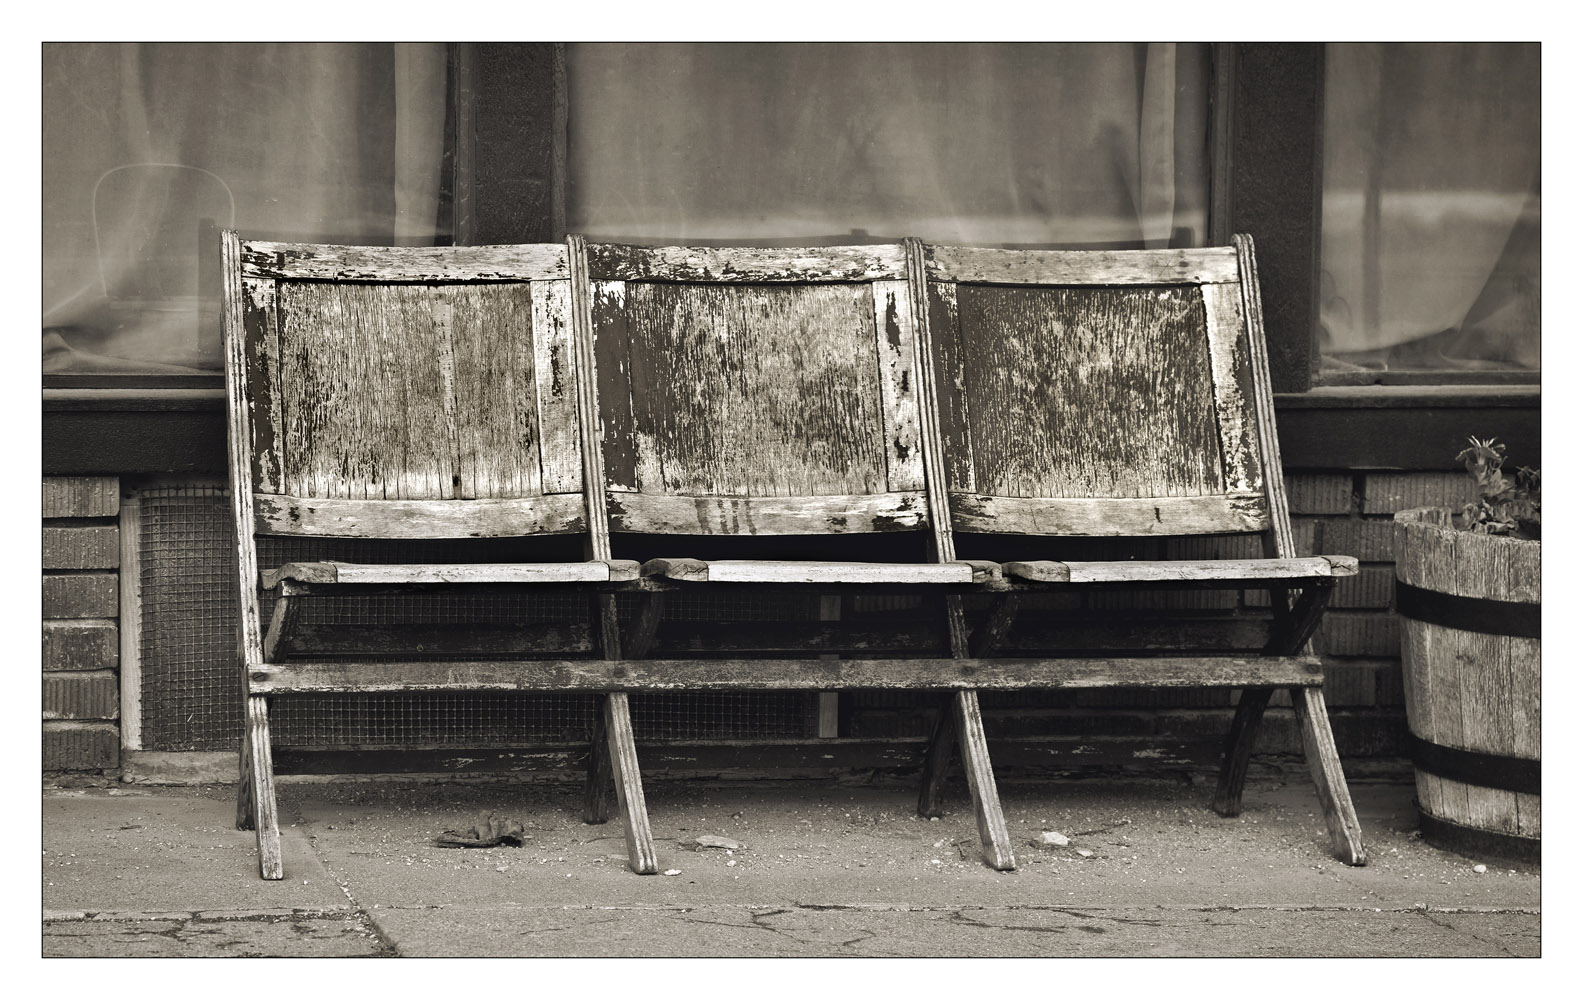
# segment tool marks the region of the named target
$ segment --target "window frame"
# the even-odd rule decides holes
[[[1454,382],[1391,377],[1410,384],[1337,385],[1338,379],[1315,379],[1318,295],[1324,68],[1324,43],[1219,43],[1211,49],[1210,242],[1224,245],[1235,231],[1254,234],[1283,456],[1287,468],[1450,469],[1458,446],[1470,432],[1511,442],[1514,463],[1539,465],[1540,373],[1470,373]],[[563,43],[455,43],[451,48],[456,149],[453,163],[455,242],[477,244],[564,240],[568,104]],[[170,464],[224,467],[224,457],[201,428],[223,411],[222,376],[45,376],[45,471],[165,471]],[[117,423],[115,408],[140,414],[134,421]],[[197,453],[177,439],[196,434]]]

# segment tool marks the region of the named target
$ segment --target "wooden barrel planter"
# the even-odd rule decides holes
[[[1447,509],[1424,508],[1397,513],[1395,520],[1396,609],[1400,616],[1403,675],[1422,836],[1430,843],[1471,856],[1487,856],[1538,863],[1540,855],[1540,596],[1540,542],[1457,530]]]

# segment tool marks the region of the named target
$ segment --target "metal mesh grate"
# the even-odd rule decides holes
[[[454,745],[472,747],[517,746],[532,742],[577,742],[591,739],[597,702],[593,695],[502,692],[427,692],[415,694],[374,693],[331,696],[280,697],[273,700],[270,729],[276,745],[306,747]]]
[[[143,748],[153,750],[233,750],[241,735],[241,703],[236,650],[235,547],[228,492],[219,486],[150,489],[139,494]],[[309,747],[454,745],[483,747],[581,741],[591,738],[597,701],[593,695],[516,692],[433,692],[429,693],[279,697],[272,704],[272,734],[278,746]],[[740,739],[813,736],[817,730],[817,697],[811,693],[751,692],[634,695],[634,731],[640,739]],[[588,601],[574,594],[540,591],[493,594],[422,594],[305,600],[303,623],[502,625],[587,621]],[[334,560],[372,563],[580,558],[580,539],[395,541],[258,538],[258,566],[269,569],[291,561]],[[669,613],[687,619],[749,621],[817,618],[818,598],[733,596],[676,600]],[[261,612],[267,621],[275,597],[260,591]],[[544,655],[589,655],[585,652],[551,650]],[[621,600],[622,611],[630,615],[634,602]]]
[[[694,694],[634,694],[630,701],[634,737],[639,740],[676,738],[681,735],[698,739],[800,738],[817,736],[817,692],[730,692]]]
[[[236,663],[236,631],[237,612],[234,531],[226,492],[221,488],[196,486],[150,490],[139,494],[138,534],[140,602],[141,714],[143,747],[152,750],[210,750],[235,748],[241,732],[240,680]]]

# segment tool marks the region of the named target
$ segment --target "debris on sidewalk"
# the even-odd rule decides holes
[[[1043,831],[1038,839],[1032,841],[1033,845],[1041,848],[1060,847],[1069,845],[1070,841],[1068,837],[1058,831]]]
[[[739,842],[726,837],[706,834],[696,837],[694,842],[696,846],[694,849],[715,849],[736,850],[743,849],[745,845]]]
[[[437,846],[455,848],[483,848],[505,844],[521,847],[525,836],[522,824],[513,819],[487,811],[480,814],[472,827],[456,830],[446,830],[434,839]]]

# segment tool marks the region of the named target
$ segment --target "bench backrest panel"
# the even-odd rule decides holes
[[[951,524],[956,531],[1051,535],[1169,535],[1268,531],[1272,512],[1260,447],[1253,361],[1239,262],[1235,248],[1176,251],[1025,251],[925,247],[929,324]]]
[[[239,285],[246,427],[258,530],[265,533],[384,537],[453,537],[574,532],[586,528],[567,254],[564,247],[384,249],[241,243]]]
[[[808,534],[917,529],[927,527],[913,311],[901,246],[782,251],[589,246],[588,254],[603,463],[612,530],[688,534]]]

